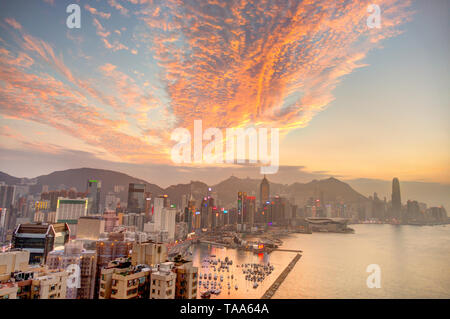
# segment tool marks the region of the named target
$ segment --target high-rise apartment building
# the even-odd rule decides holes
[[[102,269],[100,281],[99,295],[99,299],[149,299],[150,277],[151,269],[145,265],[129,266],[129,262],[125,261],[117,261],[115,262],[111,262],[106,268]]]
[[[175,259],[175,265],[174,270],[176,275],[175,299],[197,299],[198,283],[198,268],[193,266],[192,261],[185,260],[181,259]]]
[[[145,198],[146,190],[146,185],[144,184],[130,183],[129,185],[128,194],[128,198],[127,209],[128,213],[143,213],[145,212],[146,204],[146,196]]]
[[[150,278],[151,282],[150,289],[150,299],[175,299],[176,281],[176,274],[173,270],[174,264],[173,262],[166,262],[158,265],[160,267],[152,269]]]
[[[101,185],[101,181],[92,179],[87,180],[87,188],[88,206],[87,211],[88,215],[94,215],[101,214],[100,207],[100,197]]]
[[[133,242],[126,238],[124,233],[122,232],[120,233],[108,233],[108,237],[106,239],[102,239],[96,242],[97,258],[97,273],[95,293],[98,295],[101,269],[107,267],[110,262],[118,258],[125,258],[130,257]]]

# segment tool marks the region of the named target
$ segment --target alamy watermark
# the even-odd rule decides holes
[[[195,120],[194,123],[193,163],[219,163],[235,163],[242,164],[246,162],[247,146],[246,142],[248,139],[248,159],[249,163],[254,164],[258,163],[263,164],[260,168],[261,174],[274,174],[278,172],[279,164],[279,128],[270,128],[270,152],[269,149],[269,143],[268,128],[226,128],[226,142],[221,130],[217,128],[209,128],[202,132],[202,120]],[[172,132],[171,139],[179,142],[172,147],[171,155],[173,163],[192,163],[192,154],[191,150],[192,142],[191,134],[189,130],[185,128],[177,128]],[[211,141],[206,145],[203,149],[203,141]]]
[[[75,264],[71,264],[67,266],[66,270],[68,274],[68,276],[66,281],[67,285],[67,288],[80,288],[81,272],[79,265]]]
[[[368,277],[366,281],[367,287],[370,288],[381,288],[381,269],[379,265],[377,264],[371,264],[367,266],[366,271],[366,272],[371,273]]]
[[[66,9],[66,13],[70,13],[71,14],[67,17],[66,22],[67,27],[71,29],[76,28],[81,28],[81,10],[79,5],[77,4],[69,4]]]
[[[367,11],[369,13],[371,13],[368,17],[366,21],[367,22],[367,26],[372,29],[373,28],[381,28],[381,10],[378,4],[371,4],[369,6],[368,4]]]

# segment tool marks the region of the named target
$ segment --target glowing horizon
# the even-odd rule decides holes
[[[30,152],[34,154],[62,154],[66,150],[83,152],[103,161],[136,165],[172,165],[170,133],[177,127],[193,129],[194,120],[202,120],[205,127],[280,127],[280,165],[305,166],[309,172],[326,170],[331,174],[348,178],[362,177],[389,180],[395,175],[404,180],[450,183],[449,123],[444,122],[448,112],[448,93],[440,89],[448,83],[448,75],[427,74],[440,67],[422,57],[420,52],[402,52],[413,57],[418,78],[436,78],[434,83],[416,82],[408,75],[398,76],[402,81],[391,85],[389,78],[373,77],[376,72],[388,72],[383,67],[385,63],[402,65],[401,49],[394,47],[404,34],[417,32],[413,23],[416,16],[423,23],[423,5],[413,1],[395,0],[378,1],[381,11],[381,28],[367,28],[367,6],[373,1],[344,1],[340,2],[318,1],[193,1],[110,0],[106,2],[80,2],[82,23],[81,29],[67,29],[65,4],[47,0],[40,3],[14,2],[1,4],[0,27],[0,128],[2,152]],[[377,102],[372,98],[365,100],[362,94],[376,90]],[[428,26],[437,36],[433,43],[438,46],[441,32]],[[429,107],[431,119],[427,122],[423,117]],[[388,114],[394,103],[398,103],[398,110]],[[385,115],[377,119],[377,110]],[[409,108],[412,114],[401,114]]]

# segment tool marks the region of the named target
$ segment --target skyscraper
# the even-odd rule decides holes
[[[401,198],[400,187],[398,178],[394,178],[392,184],[392,217],[399,219],[401,216]]]
[[[100,214],[100,199],[101,181],[97,180],[90,179],[87,183],[87,187],[88,207],[88,215],[93,215]]]
[[[268,180],[267,181],[265,174],[264,177],[260,185],[260,207],[262,207],[268,200],[269,202],[270,194],[270,188]]]
[[[138,213],[145,212],[146,203],[145,196],[146,186],[147,185],[143,184],[129,183],[128,196],[128,202],[127,207],[128,213]]]
[[[57,223],[66,223],[69,225],[71,236],[76,236],[77,232],[78,219],[83,216],[86,216],[87,211],[88,201],[86,198],[71,199],[62,197],[59,197],[57,203],[56,216],[55,218]]]

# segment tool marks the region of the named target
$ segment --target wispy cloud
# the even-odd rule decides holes
[[[105,19],[109,19],[111,15],[110,13],[106,13],[99,11],[95,8],[91,7],[91,6],[87,4],[83,7],[93,15],[95,15]]]
[[[116,24],[109,30],[106,26],[112,25],[111,13],[102,12],[88,5],[84,6],[91,14],[96,36],[109,54],[128,53],[133,59],[142,56],[152,56],[141,64],[142,70],[136,73],[128,64],[120,65],[117,58],[102,60],[105,55],[99,54],[97,67],[84,76],[64,62],[62,50],[55,51],[51,43],[29,33],[13,18],[4,19],[10,30],[20,35],[17,39],[18,50],[0,48],[0,111],[2,115],[46,124],[99,148],[124,161],[134,162],[169,161],[170,131],[174,126],[191,127],[195,119],[202,119],[204,127],[233,127],[251,125],[278,127],[286,131],[306,126],[317,113],[325,109],[334,98],[333,91],[343,78],[358,68],[366,66],[364,60],[370,50],[380,47],[380,41],[401,33],[399,26],[410,18],[409,1],[391,0],[379,0],[382,11],[382,28],[370,30],[366,25],[368,1],[298,1],[238,0],[234,1],[200,0],[179,1],[175,0],[129,1],[126,8],[114,0],[109,0],[108,4],[122,15],[139,24],[133,31],[134,49],[131,41],[124,44],[116,39],[128,30],[124,25]],[[157,112],[159,121],[151,118]],[[83,33],[83,42],[89,35]]]

